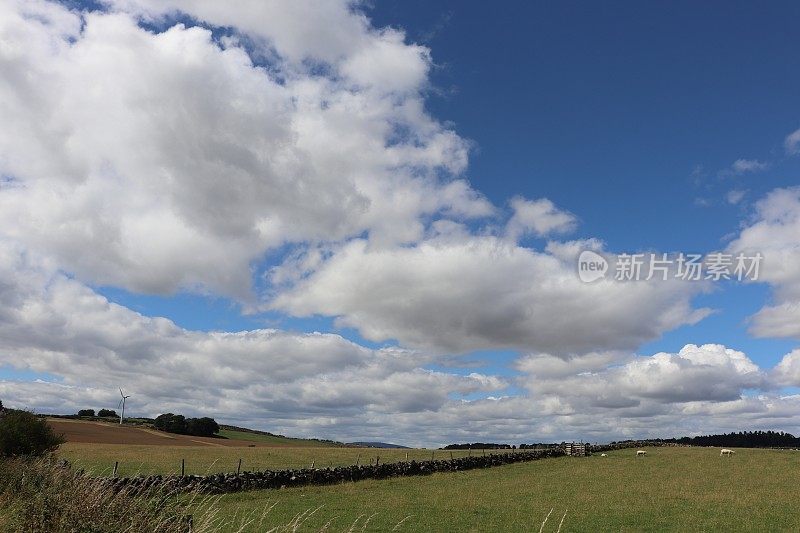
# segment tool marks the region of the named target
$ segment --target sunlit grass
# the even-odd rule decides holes
[[[180,473],[181,459],[185,459],[185,474],[200,474],[237,471],[238,459],[242,458],[242,470],[257,471],[270,469],[307,468],[314,464],[316,468],[374,463],[377,459],[382,463],[406,460],[406,453],[410,460],[446,459],[484,453],[480,451],[450,451],[416,449],[412,450],[329,447],[258,447],[168,446],[66,443],[59,448],[59,455],[68,460],[77,468],[82,468],[95,475],[110,475],[115,462],[119,462],[118,475],[127,476],[139,474],[158,474]]]
[[[635,458],[633,450],[610,452],[609,457],[559,458],[465,472],[436,474],[429,476],[365,481],[334,486],[297,488],[226,495],[218,503],[222,517],[260,509],[267,503],[274,504],[269,517],[282,524],[304,510],[321,508],[317,515],[307,518],[303,531],[316,531],[330,521],[329,531],[345,531],[361,515],[372,516],[367,531],[389,531],[402,520],[401,531],[539,531],[544,518],[553,511],[542,531],[556,532],[563,517],[562,531],[800,531],[800,488],[796,480],[800,469],[800,452],[761,450],[738,450],[734,459],[720,458],[718,448],[651,448],[646,458]]]

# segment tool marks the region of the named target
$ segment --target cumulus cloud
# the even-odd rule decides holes
[[[608,279],[586,285],[576,276],[578,246],[553,245],[555,253],[538,252],[492,236],[434,236],[413,246],[389,249],[372,247],[365,240],[355,240],[339,248],[317,266],[313,272],[279,292],[271,304],[273,308],[301,316],[318,314],[335,316],[340,325],[357,328],[364,337],[377,341],[395,339],[405,346],[434,349],[444,352],[465,352],[482,349],[512,348],[566,355],[601,350],[630,349],[673,328],[699,321],[709,311],[693,309],[690,301],[705,285],[672,280],[624,283]]]
[[[0,364],[57,377],[58,382],[23,383],[5,382],[0,391],[10,404],[59,411],[94,402],[112,406],[115,389],[120,385],[136,397],[138,413],[153,415],[171,409],[193,413],[204,412],[228,419],[237,419],[244,413],[261,413],[262,420],[273,416],[297,419],[309,414],[344,416],[366,409],[376,414],[436,410],[456,396],[504,389],[508,384],[499,377],[477,373],[461,375],[422,369],[432,359],[424,354],[396,348],[368,349],[334,334],[258,330],[234,332],[203,332],[186,330],[163,318],[150,318],[113,303],[87,287],[21,252],[10,243],[2,242],[0,256]],[[30,392],[35,390],[43,391],[40,398]]]
[[[84,407],[115,407],[118,385],[133,395],[129,406],[132,413],[152,416],[168,410],[190,414],[207,414],[229,422],[247,424],[289,434],[354,440],[363,438],[393,440],[412,445],[439,445],[454,441],[497,440],[524,442],[581,438],[599,440],[629,436],[662,436],[712,428],[737,429],[744,419],[750,427],[793,427],[791,411],[799,404],[794,398],[744,396],[743,390],[766,387],[764,375],[743,353],[719,345],[687,346],[678,353],[640,357],[623,351],[596,352],[568,359],[546,354],[524,356],[514,365],[518,378],[503,378],[479,372],[442,372],[424,368],[437,359],[429,354],[400,348],[368,349],[334,334],[258,330],[227,333],[184,330],[167,319],[146,317],[111,302],[48,264],[4,241],[0,263],[0,364],[55,377],[36,381],[0,381],[0,396],[8,406],[32,408],[41,412],[72,412]],[[775,372],[793,382],[793,357],[788,356]],[[514,382],[528,391],[507,396],[504,391]],[[475,394],[489,398],[466,400]]]
[[[730,243],[729,250],[733,252],[762,253],[764,257],[759,279],[774,286],[774,303],[763,308],[752,318],[751,331],[758,336],[768,337],[772,336],[800,338],[800,270],[796,269],[800,261],[800,187],[775,189],[756,204],[754,217],[742,230],[736,239]]]
[[[546,440],[662,435],[673,428],[734,429],[780,423],[790,430],[797,397],[745,396],[744,390],[797,384],[796,356],[790,353],[767,377],[742,353],[719,345],[689,346],[677,353],[635,356],[633,349],[671,329],[696,322],[709,312],[690,303],[705,285],[674,281],[580,283],[576,271],[576,256],[586,248],[605,254],[601,240],[550,241],[542,251],[518,244],[526,236],[552,238],[574,230],[578,218],[545,199],[513,198],[507,224],[497,223],[498,210],[464,179],[470,143],[424,110],[433,54],[395,28],[376,28],[352,0],[222,3],[211,0],[102,0],[107,9],[83,12],[43,0],[0,1],[0,243],[0,365],[33,372],[43,378],[35,381],[0,380],[0,395],[7,405],[53,412],[116,406],[118,385],[132,394],[131,411],[151,416],[167,410],[208,415],[289,434],[427,445],[463,440]],[[301,333],[267,329],[225,332],[190,331],[165,318],[148,317],[112,302],[92,288],[102,284],[158,295],[183,290],[215,294],[296,315],[323,314],[375,341],[396,340],[398,345],[373,350],[333,333]],[[776,287],[776,302],[753,319],[756,332],[797,336],[797,190],[785,189],[768,196],[732,248],[769,250],[767,281]],[[458,353],[506,348],[526,351],[509,378],[459,367]],[[266,256],[281,254],[268,274],[266,303],[252,292],[253,279],[262,279]],[[731,168],[736,174],[763,170],[763,162],[739,159]]]
[[[800,349],[791,352],[783,357],[773,371],[773,379],[780,385],[785,386],[800,387]]]
[[[655,400],[659,405],[697,401],[730,401],[738,399],[745,389],[766,387],[766,377],[744,353],[714,344],[699,346],[689,344],[676,353],[660,353],[645,357],[633,357],[621,364],[609,365],[609,354],[591,354],[573,361],[557,363],[553,356],[530,356],[522,359],[518,364],[519,369],[531,372],[530,389],[538,394],[554,394],[566,397],[574,404],[611,408],[636,408],[648,400]],[[539,368],[560,365],[562,371],[554,377],[551,372],[541,375]],[[573,374],[568,376],[565,370],[573,367]]]
[[[548,199],[529,200],[519,197],[514,197],[510,203],[513,211],[513,215],[506,225],[506,234],[515,241],[528,233],[541,237],[553,234],[566,233],[573,230],[577,224],[577,218],[570,213],[560,210]]]
[[[334,241],[366,233],[378,243],[413,242],[425,232],[420,218],[440,212],[452,217],[481,217],[492,213],[492,205],[457,177],[466,167],[468,143],[424,112],[423,98],[429,61],[427,49],[406,43],[401,31],[372,29],[365,18],[341,1],[320,9],[308,3],[240,3],[236,9],[213,2],[120,2],[117,7],[137,6],[154,17],[179,8],[198,18],[268,35],[276,55],[265,65],[254,63],[246,48],[234,39],[216,41],[208,28],[174,25],[159,33],[145,29],[127,12],[78,14],[51,2],[8,2],[0,6],[0,37],[7,45],[0,50],[0,111],[5,121],[0,137],[0,174],[11,178],[15,187],[0,187],[0,222],[4,232],[34,249],[54,255],[63,267],[87,282],[119,286],[134,291],[163,294],[181,290],[209,291],[243,300],[251,297],[252,266],[266,253],[287,242]],[[312,59],[330,62],[328,75],[306,63]]]

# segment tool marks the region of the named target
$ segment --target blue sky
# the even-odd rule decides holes
[[[566,436],[581,424],[561,417],[577,405],[601,405],[620,389],[637,408],[593,411],[592,436],[651,435],[661,427],[687,432],[780,422],[783,428],[800,427],[790,413],[800,381],[799,333],[790,323],[800,307],[799,236],[800,134],[800,40],[797,3],[584,3],[504,2],[487,9],[486,3],[406,0],[223,6],[197,1],[38,2],[9,4],[0,34],[11,42],[57,42],[58,46],[23,46],[0,65],[16,135],[0,136],[0,203],[9,290],[0,314],[0,394],[41,410],[107,401],[105,389],[114,380],[130,380],[144,411],[195,409],[286,433],[361,439],[376,416],[395,421],[370,432],[406,434],[418,413],[435,413],[456,440],[465,421],[484,437],[504,433],[506,409],[550,413],[520,428],[516,436]],[[764,251],[767,273],[760,283],[624,287],[610,283],[597,290],[576,283],[571,253],[594,245],[607,254],[646,252],[693,253],[746,249]],[[159,396],[168,378],[139,378],[144,360],[165,373],[180,360],[216,376],[181,396]],[[266,377],[271,363],[312,360],[291,379]],[[274,340],[275,335],[305,346],[312,332],[325,333],[326,348],[297,352]],[[15,65],[26,65],[39,86],[29,106]],[[247,360],[250,380],[231,377],[233,352]],[[232,415],[231,405],[245,396],[259,402],[260,410]],[[705,379],[718,379],[723,390],[704,395],[692,388]],[[69,366],[107,368],[112,377],[92,377]],[[762,396],[783,398],[777,413],[755,402]],[[413,443],[429,444],[445,437],[412,432]],[[497,410],[497,423],[481,423],[484,409]],[[348,424],[325,422],[357,413],[364,418]],[[62,307],[61,286],[80,304]],[[712,418],[723,407],[741,418]],[[199,405],[198,395],[213,388],[213,398]],[[435,405],[426,411],[411,396]]]

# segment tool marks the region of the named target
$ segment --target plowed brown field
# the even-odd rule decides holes
[[[198,437],[172,434],[145,428],[100,422],[63,419],[48,419],[49,423],[57,433],[63,434],[67,442],[84,443],[181,446],[244,447],[264,446],[268,444],[251,441],[217,438]]]

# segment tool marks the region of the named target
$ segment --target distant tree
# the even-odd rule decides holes
[[[188,430],[186,418],[182,415],[176,415],[172,413],[166,413],[158,416],[154,421],[154,427],[162,431],[180,434],[186,434]]]
[[[98,417],[111,417],[118,418],[119,416],[116,412],[115,410],[104,409],[100,409],[97,414]]]
[[[220,428],[216,421],[212,418],[208,417],[202,417],[200,418],[191,418],[187,419],[187,433],[191,435],[209,437],[219,432]]]
[[[77,415],[83,417],[94,417],[95,415],[95,410],[93,409],[83,409],[78,411]]]
[[[37,456],[53,450],[64,441],[63,436],[55,434],[52,428],[45,420],[25,411],[15,411],[7,411],[0,419],[0,456],[6,457],[23,456]]]

